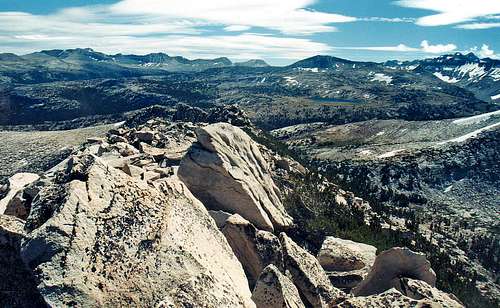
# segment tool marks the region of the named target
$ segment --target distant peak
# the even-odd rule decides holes
[[[265,67],[269,66],[269,64],[263,60],[259,59],[252,59],[245,61],[241,62],[237,62],[233,65],[237,66],[241,66],[256,67]]]

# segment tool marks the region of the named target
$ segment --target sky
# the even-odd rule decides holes
[[[91,48],[106,53],[144,54],[158,52],[194,58],[211,58],[224,56],[236,61],[251,59],[263,59],[274,65],[284,65],[317,54],[331,55],[353,60],[374,61],[380,62],[391,59],[406,60],[434,57],[441,54],[472,51],[482,58],[487,57],[500,59],[500,0],[119,0],[0,0],[0,52],[24,54],[46,49]]]

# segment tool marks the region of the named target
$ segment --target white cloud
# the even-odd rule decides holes
[[[485,17],[496,14],[500,14],[500,0],[400,0],[395,2],[397,4],[404,7],[422,9],[437,12],[438,14],[425,16],[417,20],[417,25],[428,26],[440,26],[468,22],[477,18]]]
[[[378,17],[364,17],[362,18],[358,18],[357,21],[361,21],[378,22],[400,23],[411,23],[415,22],[415,19],[413,18],[408,18],[398,17],[394,18]]]
[[[442,44],[432,45],[426,40],[423,40],[420,45],[422,50],[423,51],[427,53],[433,53],[438,54],[447,53],[453,51],[457,49],[457,46],[453,44],[445,44],[447,45]]]
[[[357,18],[341,15],[310,10],[306,9],[317,1],[315,0],[237,0],[172,0],[168,1],[158,0],[123,0],[110,7],[112,14],[133,16],[142,15],[156,16],[171,19],[183,19],[203,21],[213,24],[230,25],[238,25],[252,27],[261,27],[279,31],[288,34],[298,34],[302,35],[323,32],[335,31],[335,28],[330,24],[356,21]]]
[[[249,30],[251,28],[250,26],[240,25],[231,25],[226,27],[225,26],[224,30],[230,32],[240,32]]]
[[[487,58],[496,59],[500,59],[500,55],[496,54],[494,50],[490,49],[489,45],[485,44],[484,44],[480,47],[482,48],[479,48],[476,46],[470,49],[469,52],[473,52],[477,54],[480,58]]]
[[[500,27],[500,23],[493,23],[489,22],[491,23],[473,23],[461,25],[455,26],[458,28],[471,30],[484,29],[496,28]]]
[[[408,46],[404,44],[400,44],[396,46],[380,46],[358,47],[338,47],[334,49],[338,49],[363,50],[372,51],[400,52],[411,52],[439,54],[444,53],[450,52],[456,50],[457,46],[453,44],[442,44],[432,45],[426,40],[421,42],[420,48],[416,48]]]
[[[410,47],[404,44],[400,44],[396,46],[378,46],[358,47],[339,47],[335,49],[337,49],[361,50],[374,51],[380,51],[401,52],[412,52],[419,51],[419,49]]]
[[[123,53],[144,54],[161,51],[173,55],[180,55],[190,58],[212,58],[224,56],[234,59],[243,60],[258,58],[269,60],[295,60],[319,54],[329,53],[331,49],[328,45],[303,38],[285,38],[266,35],[248,34],[238,35],[197,36],[187,35],[170,35],[150,37],[115,36],[96,38],[89,36],[78,36],[68,37],[63,40],[51,37],[29,37],[17,38],[0,36],[1,41],[7,46],[1,51],[6,52],[27,53],[37,51],[41,49],[64,49],[80,47],[89,47],[108,54]]]
[[[44,49],[59,49],[81,47],[89,47],[109,53],[122,52],[136,53],[163,52],[190,57],[199,57],[226,56],[239,59],[258,58],[296,59],[320,53],[327,53],[330,47],[326,44],[309,39],[287,37],[287,34],[302,35],[336,30],[331,23],[355,21],[353,17],[314,11],[307,8],[317,0],[240,0],[236,3],[232,0],[171,0],[167,1],[153,0],[124,0],[112,5],[103,5],[66,8],[47,15],[39,15],[22,12],[0,12],[0,40],[2,44],[2,52],[26,53]],[[254,27],[267,30],[265,34],[239,33],[246,32]],[[217,33],[214,29],[227,31],[224,35]]]

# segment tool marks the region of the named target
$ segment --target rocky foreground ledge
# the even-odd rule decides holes
[[[171,120],[156,119],[111,130],[105,138],[95,138],[57,166],[40,176],[25,174],[12,177],[9,189],[5,192],[0,217],[0,307],[95,307],[118,306],[169,307],[463,307],[456,298],[435,288],[436,277],[424,255],[402,248],[395,248],[376,254],[376,247],[331,237],[326,239],[317,257],[313,255],[294,241],[289,231],[294,228],[293,219],[282,204],[283,193],[273,181],[273,177],[294,173],[303,174],[309,172],[294,160],[278,155],[252,139],[241,127],[249,124],[227,111],[219,123],[208,124],[210,117],[196,110],[189,110]],[[348,203],[339,194],[340,203]]]

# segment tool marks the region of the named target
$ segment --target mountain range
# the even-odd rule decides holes
[[[96,78],[111,78],[154,75],[161,75],[167,72],[198,72],[215,68],[245,67],[250,68],[265,68],[270,66],[264,61],[257,59],[234,63],[227,58],[203,59],[190,60],[180,56],[172,56],[162,53],[153,53],[145,55],[127,55],[121,54],[109,55],[86,48],[64,50],[46,50],[20,56],[8,53],[0,54],[0,81],[4,83],[8,82],[24,84],[68,80],[76,80]],[[487,58],[481,59],[472,53],[466,54],[457,53],[434,58],[410,61],[398,61],[394,60],[381,63],[352,61],[329,56],[317,56],[302,60],[285,67],[271,67],[272,71],[293,68],[321,69],[326,70],[337,69],[341,66],[349,65],[353,68],[371,68],[375,71],[379,71],[385,68],[424,74],[431,74],[442,81],[459,86],[473,92],[481,99],[487,101],[492,101],[500,99],[500,60]]]
[[[107,55],[88,49],[42,51],[22,56],[0,54],[0,125],[39,124],[48,121],[66,121],[84,117],[117,114],[157,104],[171,106],[180,103],[196,106],[224,104],[239,104],[257,124],[270,129],[306,122],[325,121],[336,124],[380,118],[385,119],[401,118],[408,120],[439,119],[473,115],[477,113],[496,111],[499,98],[498,61],[489,59],[478,60],[475,56],[459,54],[414,62],[388,62],[384,63],[358,62],[327,56],[315,56],[284,67],[269,66],[261,60],[233,63],[225,58],[206,60],[190,60],[159,53],[142,56],[130,55]],[[482,75],[469,71],[467,76],[461,73],[472,67],[481,67]],[[460,78],[460,82],[445,82],[445,78]],[[443,77],[457,71],[456,77]]]

